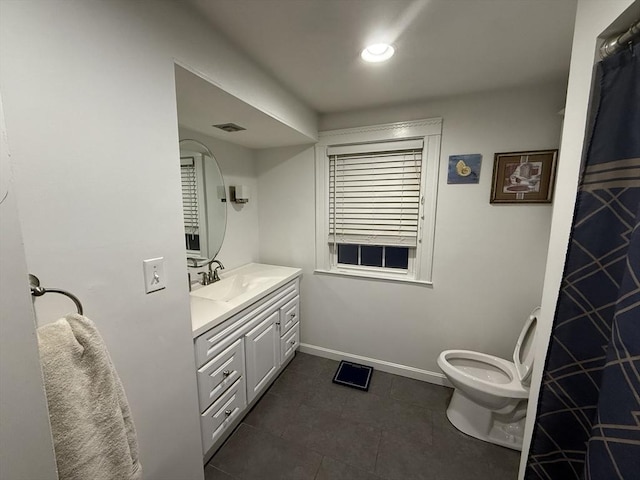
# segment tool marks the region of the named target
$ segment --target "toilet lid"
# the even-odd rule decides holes
[[[534,344],[537,319],[540,313],[540,307],[537,307],[529,316],[521,332],[515,347],[513,355],[513,359],[518,376],[522,383],[526,382],[529,378],[531,374],[534,361]]]

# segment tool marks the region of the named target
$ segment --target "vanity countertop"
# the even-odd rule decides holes
[[[219,281],[207,286],[201,286],[193,290],[190,295],[191,314],[193,338],[195,338],[223,322],[261,298],[269,294],[302,274],[302,269],[255,263],[251,263],[228,271],[221,272]]]

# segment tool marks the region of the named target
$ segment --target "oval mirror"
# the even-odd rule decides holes
[[[183,211],[185,235],[185,247],[189,266],[195,267],[204,265],[216,257],[222,245],[224,238],[226,226],[226,194],[223,178],[218,164],[214,156],[207,146],[195,140],[185,139],[179,141]]]

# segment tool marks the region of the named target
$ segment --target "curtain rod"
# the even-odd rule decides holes
[[[604,42],[600,49],[600,54],[603,59],[619,51],[630,44],[640,36],[640,20],[637,20],[626,32],[617,35]]]

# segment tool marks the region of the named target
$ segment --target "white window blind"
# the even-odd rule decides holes
[[[329,243],[368,244],[394,246],[417,246],[421,192],[422,152],[423,140],[406,140],[401,141],[333,147],[328,148],[329,162]]]
[[[181,174],[182,198],[184,225],[186,234],[195,235],[199,235],[199,209],[198,200],[197,177],[195,162],[193,158],[181,158]]]

